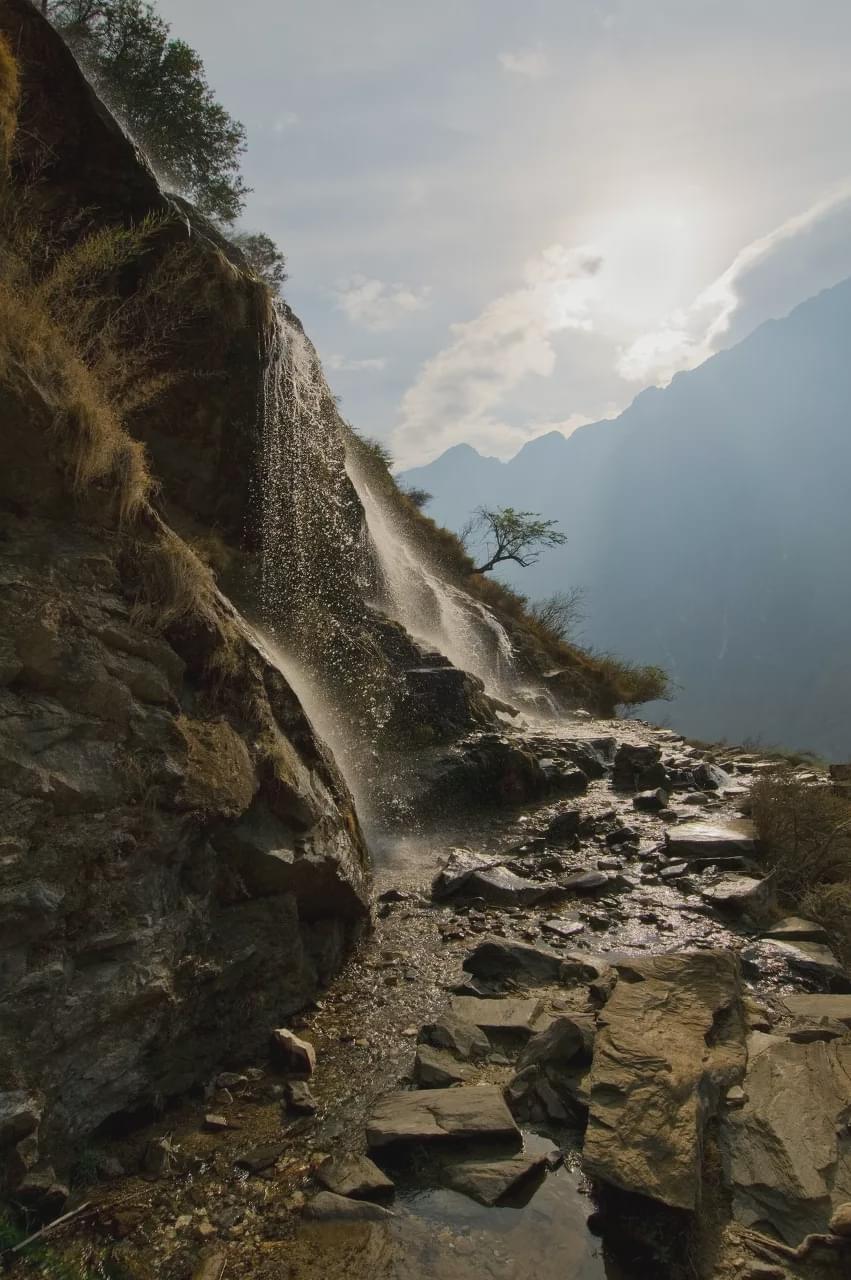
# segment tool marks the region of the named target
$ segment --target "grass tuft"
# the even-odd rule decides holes
[[[20,87],[17,63],[5,35],[0,34],[0,167],[6,169],[9,163],[16,129]]]

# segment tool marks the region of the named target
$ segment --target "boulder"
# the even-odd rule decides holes
[[[427,1044],[419,1044],[416,1051],[414,1066],[414,1079],[421,1088],[446,1088],[456,1084],[463,1084],[473,1080],[474,1074],[471,1068],[458,1061],[448,1050],[436,1048]]]
[[[748,917],[753,921],[764,919],[774,909],[774,882],[772,878],[759,879],[742,875],[734,875],[725,877],[704,889],[701,894],[702,899],[720,911],[735,915]]]
[[[367,1121],[366,1133],[368,1146],[373,1150],[405,1144],[456,1142],[499,1141],[519,1145],[521,1140],[519,1131],[507,1107],[501,1091],[497,1086],[463,1086],[458,1088],[421,1090],[395,1093],[384,1097],[374,1105]]]
[[[731,1190],[733,1214],[740,1223],[773,1229],[790,1245],[796,1245],[809,1233],[826,1231],[831,1214],[851,1198],[851,1137],[847,1123],[851,1108],[851,1042],[796,1044],[782,1037],[754,1034],[748,1039],[749,1059],[744,1086],[746,1101],[743,1107],[725,1115],[720,1134],[726,1180]]]
[[[360,1200],[379,1200],[391,1197],[395,1190],[394,1184],[375,1163],[366,1156],[348,1154],[328,1158],[319,1167],[316,1173],[317,1181],[329,1191],[339,1196]]]
[[[302,1039],[286,1028],[280,1028],[273,1031],[272,1036],[273,1053],[277,1062],[283,1070],[300,1075],[309,1075],[313,1073],[316,1063],[316,1053],[312,1044]]]
[[[316,1221],[369,1222],[383,1222],[391,1220],[394,1216],[392,1212],[383,1206],[364,1200],[351,1199],[327,1190],[316,1194],[306,1205],[304,1211],[305,1217]]]
[[[490,903],[502,906],[525,906],[533,904],[552,893],[551,886],[530,881],[517,875],[503,866],[498,866],[483,870],[474,871],[464,884],[464,893],[471,897],[479,897]]]
[[[545,833],[545,838],[548,843],[558,845],[571,844],[577,835],[582,818],[581,812],[576,809],[561,811],[550,822]]]
[[[660,787],[653,790],[643,790],[633,797],[633,807],[638,811],[655,813],[667,808],[668,804],[668,792]]]
[[[745,856],[753,857],[756,852],[753,823],[742,819],[686,822],[666,832],[667,852],[671,858],[696,863],[711,863],[738,859]]]
[[[845,1202],[837,1207],[831,1217],[829,1224],[829,1228],[832,1234],[851,1240],[851,1202]]]
[[[557,1018],[545,1029],[533,1036],[523,1050],[518,1060],[518,1072],[529,1066],[557,1067],[574,1066],[577,1062],[591,1062],[596,1026],[592,1015],[566,1015]]]
[[[612,881],[612,876],[605,872],[597,870],[591,870],[574,874],[561,881],[560,888],[567,892],[583,894],[599,892],[608,887]]]
[[[459,996],[453,998],[451,1004],[452,1013],[464,1022],[473,1023],[490,1036],[503,1034],[527,1039],[533,1034],[543,1008],[541,1000],[530,998],[505,997],[492,999],[480,999],[473,997]]]
[[[830,940],[827,932],[823,927],[815,922],[798,917],[791,916],[783,918],[762,931],[761,936],[765,939],[769,939],[788,942],[805,942],[826,943]]]
[[[564,740],[559,744],[562,754],[576,765],[591,780],[604,777],[613,760],[616,745],[614,737],[593,737]]]
[[[480,978],[502,980],[509,979],[530,985],[545,985],[559,981],[563,961],[562,957],[552,951],[526,944],[486,938],[464,959],[463,966],[466,971]]]
[[[484,871],[502,864],[466,849],[452,849],[445,864],[435,876],[432,883],[432,896],[439,900],[453,896],[465,887],[471,875],[477,871]]]
[[[692,775],[694,785],[705,791],[716,791],[734,786],[734,782],[731,776],[720,767],[708,761],[703,761],[694,768]]]
[[[635,790],[639,776],[660,762],[662,749],[652,744],[632,744],[624,743],[618,749],[615,755],[612,782],[616,788],[626,790]]]
[[[522,1155],[494,1162],[470,1161],[446,1166],[443,1172],[443,1180],[446,1186],[471,1198],[481,1204],[491,1207],[516,1194],[522,1188],[528,1188],[531,1193],[546,1173],[550,1157],[546,1154]]]
[[[802,1017],[817,1022],[824,1018],[841,1023],[851,1030],[851,995],[843,994],[828,995],[818,994],[786,994],[781,997],[783,1005],[792,1017]]]
[[[314,1115],[319,1107],[306,1081],[295,1080],[289,1081],[285,1084],[284,1094],[287,1107],[293,1113],[299,1115]]]
[[[830,948],[821,943],[801,941],[791,942],[772,941],[766,944],[773,952],[782,956],[791,967],[813,978],[827,986],[835,986],[839,990],[848,990],[850,984],[845,970]]]
[[[741,1012],[741,979],[734,954],[724,951],[709,951],[692,954],[668,954],[615,966],[619,978],[610,999],[598,1015],[599,1024],[590,1076],[590,1103],[583,1164],[590,1177],[621,1189],[647,1196],[675,1208],[695,1210],[700,1202],[703,1134],[708,1121],[717,1111],[726,1088],[740,1081],[745,1065],[744,1036]]]
[[[421,1043],[448,1050],[458,1059],[469,1061],[479,1061],[485,1059],[490,1052],[491,1046],[487,1037],[481,1029],[473,1023],[464,1019],[452,1011],[446,1011],[432,1024],[428,1024],[421,1029],[419,1039]]]

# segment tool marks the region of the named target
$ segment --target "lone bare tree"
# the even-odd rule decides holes
[[[487,573],[500,563],[512,561],[524,568],[538,561],[543,550],[563,545],[567,540],[566,535],[557,529],[557,521],[544,519],[537,513],[518,511],[510,507],[492,509],[479,507],[460,535],[466,546],[472,540],[484,543],[486,560],[472,570],[477,574]]]

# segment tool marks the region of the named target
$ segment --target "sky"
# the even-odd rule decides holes
[[[319,350],[343,415],[362,433],[385,441],[401,466],[419,465],[460,441],[505,458],[535,436],[616,415],[647,385],[659,385],[851,272],[851,3],[842,0],[420,0],[157,0],[160,13],[202,54],[212,88],[248,131],[245,177],[252,188],[242,225],[271,234],[288,257],[286,296]]]

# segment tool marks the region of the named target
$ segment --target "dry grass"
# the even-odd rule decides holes
[[[17,63],[5,36],[0,33],[0,166],[4,169],[8,166],[16,129],[19,94],[19,80]]]
[[[182,540],[163,524],[149,541],[139,543],[135,559],[139,583],[134,619],[162,630],[189,617],[210,618],[215,616],[215,585],[211,572]]]
[[[818,921],[830,932],[838,950],[846,961],[851,961],[851,802],[825,784],[803,782],[786,769],[754,782],[751,792],[752,812],[765,860],[776,873],[778,891],[785,905]]]

